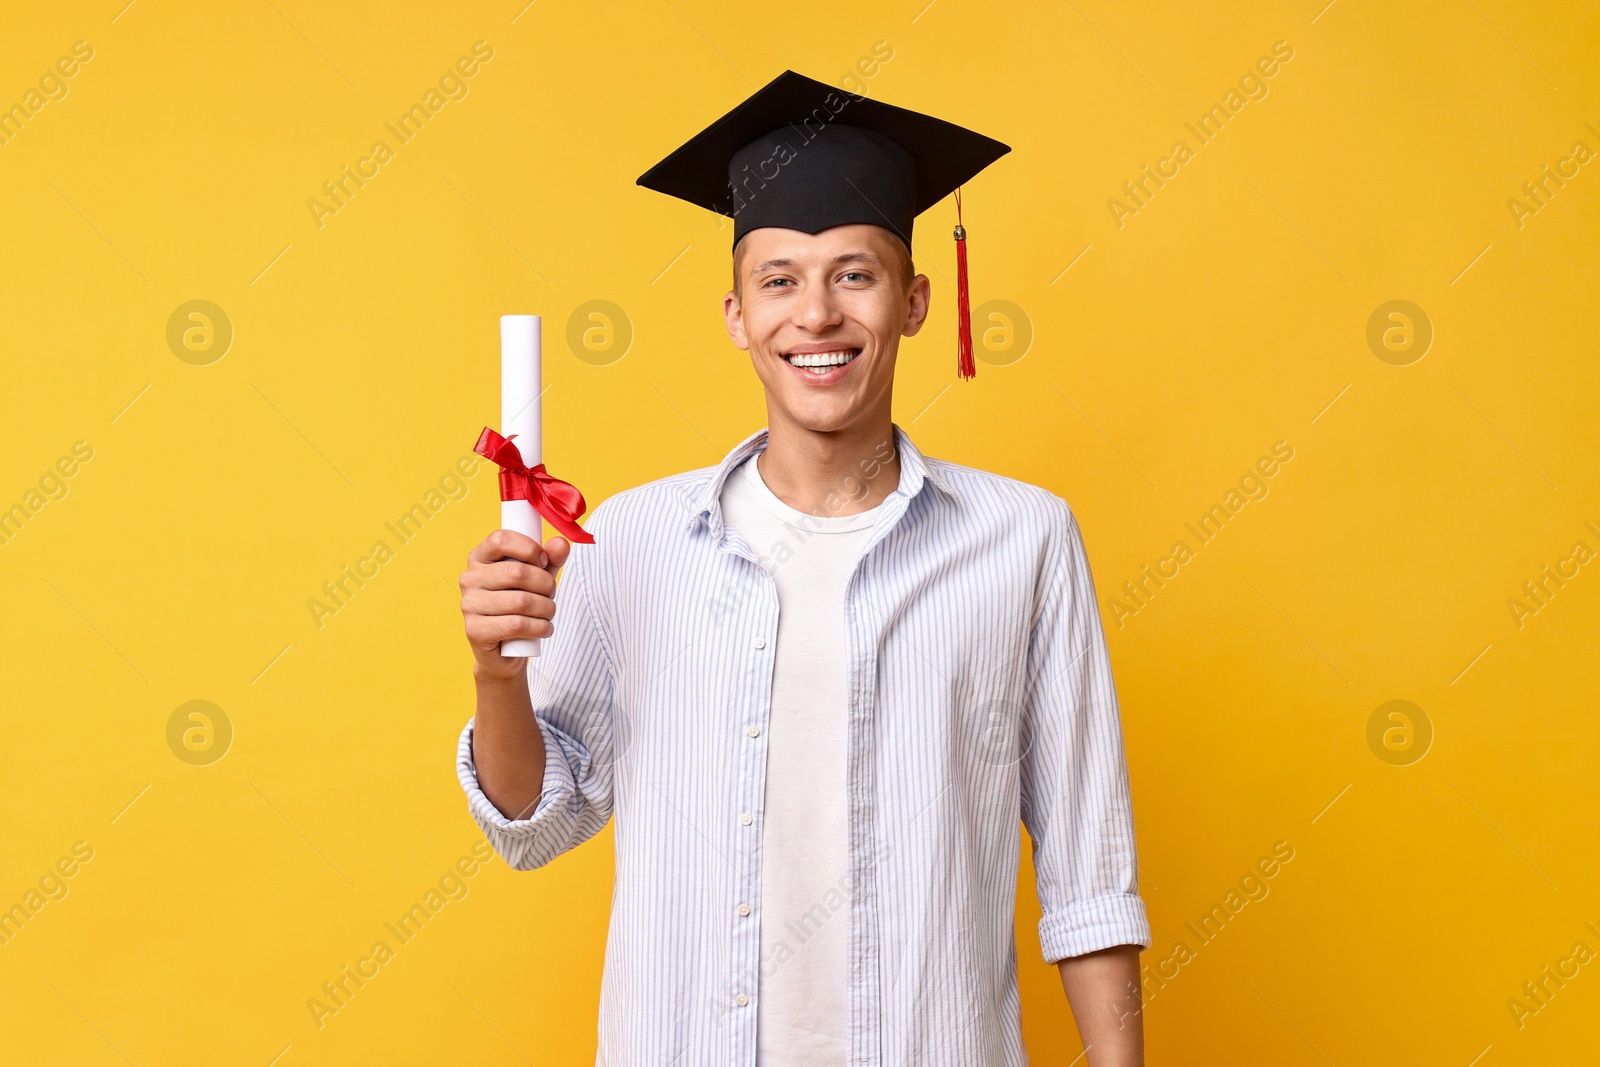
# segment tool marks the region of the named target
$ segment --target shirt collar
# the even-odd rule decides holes
[[[714,470],[707,481],[697,484],[693,510],[684,523],[686,531],[702,519],[712,523],[714,532],[720,524],[720,495],[726,479],[750,456],[766,449],[769,430],[763,427],[736,445]],[[928,464],[927,460],[900,424],[891,422],[900,464],[900,482],[895,491],[912,500],[921,490],[926,480],[948,496],[955,498],[954,490],[946,477]]]

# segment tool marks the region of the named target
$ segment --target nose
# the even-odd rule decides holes
[[[842,322],[842,315],[831,286],[825,283],[808,285],[794,306],[795,324],[814,334],[820,334]]]

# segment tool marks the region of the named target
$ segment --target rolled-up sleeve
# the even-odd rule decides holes
[[[457,771],[471,814],[496,851],[513,869],[526,870],[540,867],[597,834],[612,815],[617,710],[614,704],[614,674],[593,591],[596,545],[575,543],[557,585],[554,634],[541,640],[541,655],[529,660],[528,680],[533,709],[546,754],[541,796],[532,811],[519,818],[507,818],[481,791],[473,754],[474,719],[468,721],[458,740]],[[584,526],[600,540],[603,504],[592,512]]]
[[[1136,850],[1131,801],[1118,704],[1091,574],[1077,521],[1064,499],[1051,495],[1049,534],[1030,649],[1028,694],[1023,711],[1025,749],[1021,765],[1022,817],[1032,840],[1037,892],[1042,910],[1039,930],[1042,953],[1048,963],[1125,943],[1148,947],[1151,939],[1144,903],[1139,895]]]

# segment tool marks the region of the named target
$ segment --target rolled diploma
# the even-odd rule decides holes
[[[514,443],[529,468],[542,462],[542,427],[540,394],[541,356],[540,315],[505,315],[501,317],[502,410],[500,431],[507,439],[515,435]],[[542,518],[527,500],[502,500],[501,505],[502,528],[525,534],[542,545]],[[501,655],[509,658],[540,656],[540,638],[523,638],[501,642]]]

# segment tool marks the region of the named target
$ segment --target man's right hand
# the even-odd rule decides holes
[[[476,675],[486,678],[509,679],[524,675],[527,661],[523,658],[501,656],[499,643],[514,638],[543,638],[553,635],[555,578],[571,552],[571,543],[559,534],[541,546],[531,537],[504,529],[493,532],[469,553],[468,568],[459,579],[466,636],[476,660]]]

